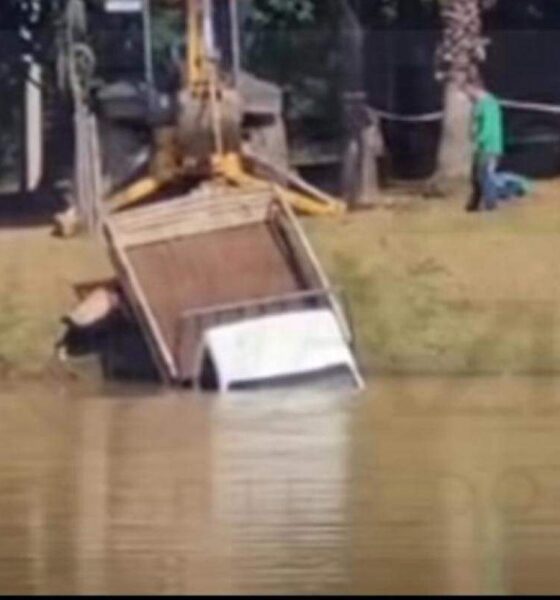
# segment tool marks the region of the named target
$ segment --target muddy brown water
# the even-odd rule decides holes
[[[503,593],[558,592],[560,580],[560,381],[551,378],[390,379],[373,381],[363,397],[314,396],[306,393],[211,398],[141,389],[107,387],[93,393],[61,386],[21,386],[4,389],[0,396],[0,593],[111,593],[115,594],[230,593]]]

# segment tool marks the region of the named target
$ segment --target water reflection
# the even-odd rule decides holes
[[[343,591],[348,588],[348,524],[347,501],[348,472],[347,435],[349,410],[352,406],[346,399],[305,397],[297,394],[284,399],[278,394],[274,399],[240,400],[217,405],[214,416],[218,431],[214,470],[216,487],[217,513],[227,523],[232,544],[231,549],[245,592],[321,593]]]
[[[353,512],[356,520],[353,537],[353,590],[395,593],[457,594],[554,592],[560,588],[560,573],[552,566],[560,556],[560,505],[554,499],[560,488],[560,475],[558,455],[560,424],[560,382],[555,379],[535,378],[423,379],[386,382],[379,390],[374,404],[363,404],[355,421],[352,483]]]
[[[258,591],[326,591],[345,587],[346,566],[340,563],[348,530],[345,505],[347,457],[346,452],[348,405],[344,400],[327,403],[319,399],[270,397],[229,402],[169,394],[131,395],[127,398],[77,398],[64,391],[46,397],[35,390],[21,395],[1,398],[0,432],[7,450],[0,458],[0,589],[15,593],[214,593]]]
[[[300,394],[214,399],[140,390],[110,390],[94,395],[66,388],[4,390],[0,400],[0,589],[4,593],[249,593],[253,592],[495,593],[553,592],[560,587],[560,460],[558,456],[560,420],[560,384],[552,379],[513,379],[451,380],[418,379],[374,382],[365,399],[315,398]]]

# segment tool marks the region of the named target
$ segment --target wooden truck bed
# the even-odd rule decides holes
[[[217,197],[186,197],[109,216],[105,229],[110,249],[122,288],[142,327],[162,376],[169,382],[186,382],[192,380],[196,364],[195,350],[205,328],[218,321],[222,322],[294,307],[303,307],[328,302],[327,296],[320,298],[329,286],[290,208],[275,199],[272,189],[267,187],[251,192],[225,191]],[[199,315],[200,319],[187,319],[186,315]]]

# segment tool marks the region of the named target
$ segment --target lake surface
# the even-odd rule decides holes
[[[375,380],[362,398],[315,397],[305,394],[245,396],[222,399],[129,388],[106,387],[93,394],[60,386],[21,386],[4,389],[0,398],[0,592],[77,594],[304,593],[497,593],[558,592],[560,584],[560,379],[504,378],[420,378]]]

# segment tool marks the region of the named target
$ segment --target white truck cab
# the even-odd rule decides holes
[[[205,332],[199,353],[199,381],[201,385],[214,387],[224,393],[239,390],[266,389],[281,387],[304,386],[346,389],[362,389],[364,384],[353,354],[337,318],[330,309],[314,309],[289,312],[249,319],[231,324],[213,326]]]

